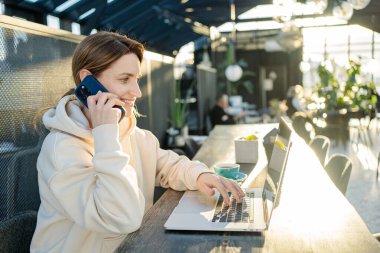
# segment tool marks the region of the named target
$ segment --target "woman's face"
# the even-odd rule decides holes
[[[222,108],[226,109],[227,108],[229,107],[228,101],[228,97],[227,95],[223,95],[221,99],[221,104]]]
[[[127,54],[121,57],[116,61],[108,68],[99,74],[97,78],[109,92],[115,94],[125,103],[124,107],[126,110],[126,116],[128,117],[132,114],[132,110],[134,106],[136,99],[141,97],[141,92],[139,86],[138,81],[141,75],[140,71],[140,63],[138,58],[135,54],[131,53],[132,54]]]

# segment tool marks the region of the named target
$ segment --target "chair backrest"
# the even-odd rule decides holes
[[[13,159],[13,157],[19,150],[20,149],[16,149],[9,152],[1,152],[0,155],[0,169],[1,173],[0,174],[0,220],[4,219],[7,215],[7,208],[8,188],[8,177],[7,173],[9,166]],[[1,145],[0,144],[0,149],[2,149]]]
[[[40,204],[40,200],[38,182],[38,175],[36,166],[39,153],[44,139],[47,134],[46,129],[40,133],[39,141],[36,146],[18,151],[12,157],[7,167],[6,178],[6,185],[5,189],[6,197],[6,212],[2,214],[1,219],[11,217],[17,213],[29,210],[37,211]]]
[[[189,159],[192,159],[195,155],[196,154],[200,147],[200,146],[197,142],[190,138],[187,138],[185,142],[184,150]]]
[[[310,122],[304,112],[296,112],[292,117],[292,124],[293,128],[298,135],[306,141],[306,143],[309,143],[311,139],[315,136],[315,132],[314,128]]]
[[[15,253],[24,253],[30,252],[30,246],[34,231],[36,226],[37,218],[37,211],[26,211],[14,215],[13,217],[0,221],[0,252]]]
[[[309,145],[313,150],[317,156],[323,167],[325,165],[330,147],[330,140],[328,137],[320,135],[316,135],[309,143]]]
[[[10,217],[21,211],[32,210],[38,211],[40,201],[38,183],[38,177],[36,165],[38,156],[40,151],[40,146],[35,147],[17,152],[13,157],[11,162],[9,165],[7,183],[7,216]]]
[[[334,154],[328,161],[325,166],[325,169],[327,173],[338,189],[344,194],[346,193],[347,188],[352,169],[352,162],[348,156],[341,154]]]

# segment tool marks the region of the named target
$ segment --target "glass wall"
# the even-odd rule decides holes
[[[343,26],[328,27],[306,28],[302,29],[304,41],[303,54],[303,64],[301,70],[303,73],[303,84],[307,92],[311,91],[319,81],[317,68],[320,63],[324,63],[332,67],[336,71],[348,64],[348,59],[353,59],[362,63],[362,71],[363,77],[374,81],[378,88],[380,88],[380,34],[358,25],[341,25]],[[376,61],[370,60],[374,58]],[[337,74],[339,79],[339,72]]]

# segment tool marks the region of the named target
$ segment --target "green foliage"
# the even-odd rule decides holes
[[[227,67],[229,65],[233,64],[235,61],[235,48],[233,43],[230,43],[227,48],[226,54],[226,58],[225,63],[226,61],[226,65],[225,67]]]
[[[374,108],[377,99],[375,95],[375,86],[373,82],[367,82],[363,83],[358,80],[361,73],[361,64],[351,60],[350,63],[350,67],[346,70],[347,78],[346,82],[339,83],[337,79],[332,72],[331,72],[323,65],[318,65],[318,74],[321,82],[317,84],[317,89],[318,101],[314,102],[324,104],[324,109],[328,111],[337,110],[344,108],[352,110],[369,110]]]
[[[192,88],[193,88],[195,84],[195,79],[193,82],[190,86],[187,92],[186,97],[185,99],[181,99],[181,84],[180,80],[176,80],[173,91],[172,90],[171,109],[171,118],[170,122],[172,127],[179,129],[185,126],[187,122],[188,112],[188,102],[191,95]]]

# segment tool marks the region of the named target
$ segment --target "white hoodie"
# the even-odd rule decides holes
[[[136,120],[133,116],[124,119],[118,124],[105,124],[90,130],[88,121],[82,112],[80,102],[70,95],[61,99],[56,108],[46,112],[43,118],[44,124],[50,131],[43,144],[37,163],[39,185],[41,204],[38,213],[37,226],[31,244],[31,252],[113,252],[127,235],[139,228],[145,211],[153,205],[154,185],[160,185],[166,188],[170,187],[176,190],[196,190],[196,179],[202,173],[210,170],[203,164],[192,161],[171,151],[160,149],[157,139],[151,132],[136,127]]]

